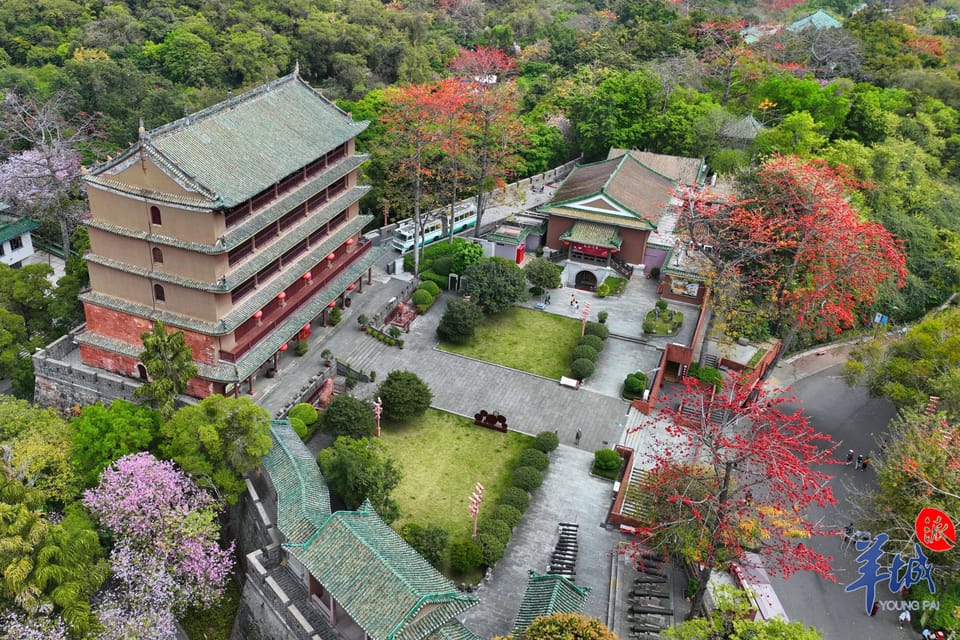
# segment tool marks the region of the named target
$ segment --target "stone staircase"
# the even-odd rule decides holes
[[[347,358],[340,358],[347,362],[354,370],[368,372],[376,369],[375,364],[383,353],[388,349],[396,349],[397,347],[388,345],[378,340],[372,336],[364,336],[364,339],[359,342],[359,346],[349,354]],[[385,374],[387,372],[377,372]]]
[[[647,493],[652,484],[647,470],[634,467],[628,480],[628,488],[624,497],[624,501],[621,510],[621,514],[645,521],[646,507],[640,499],[642,495]]]

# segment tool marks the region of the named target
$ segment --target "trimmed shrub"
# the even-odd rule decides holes
[[[603,298],[610,294],[610,286],[604,283],[597,287],[596,293],[598,297]]]
[[[295,343],[294,351],[295,355],[299,357],[304,355],[308,352],[309,348],[309,344],[307,340],[303,339],[297,339]]]
[[[571,360],[574,361],[581,359],[587,359],[594,363],[598,360],[599,354],[595,349],[588,345],[581,345],[574,348],[571,353]]]
[[[515,507],[503,504],[499,504],[494,512],[494,518],[507,524],[512,529],[516,527],[520,522],[522,518],[522,512]]]
[[[593,373],[595,369],[595,365],[594,362],[586,358],[583,358],[572,361],[571,368],[572,377],[581,380],[589,378]]]
[[[431,271],[436,274],[444,277],[448,276],[451,272],[453,260],[452,256],[443,256],[434,261],[431,267]]]
[[[446,290],[448,286],[449,282],[448,276],[438,274],[432,271],[422,271],[420,275],[422,281],[426,282],[428,281],[434,283],[442,290]]]
[[[595,322],[587,322],[587,323],[584,329],[584,335],[596,335],[605,341],[609,336],[610,331],[605,325]]]
[[[443,561],[443,556],[449,540],[449,533],[444,529],[435,525],[424,526],[416,523],[408,523],[401,529],[401,536],[435,568],[440,567]]]
[[[538,450],[547,453],[554,451],[559,446],[559,438],[556,433],[548,431],[544,431],[537,434],[534,442],[532,446]]]
[[[503,493],[500,498],[499,505],[509,505],[515,508],[522,513],[526,511],[530,501],[529,494],[524,490],[518,487],[508,487]]]
[[[547,454],[535,448],[529,448],[520,453],[518,466],[529,466],[535,468],[541,472],[547,469],[549,465],[549,458]]]
[[[621,457],[617,452],[611,449],[600,449],[595,452],[595,457],[593,467],[593,473],[602,477],[615,480],[619,472],[621,464]]]
[[[649,320],[643,321],[642,328],[643,332],[647,334],[653,334],[656,328],[654,322]]]
[[[627,375],[624,384],[624,389],[625,395],[640,396],[648,386],[648,378],[644,372],[636,372]]]
[[[520,466],[513,472],[512,485],[520,488],[528,492],[530,492],[539,487],[542,483],[542,474],[535,468],[527,466]]]
[[[368,324],[369,320],[369,319],[366,315],[361,313],[357,318],[357,323],[363,327]]]
[[[512,534],[512,526],[507,522],[493,516],[481,521],[478,527],[478,535],[487,535],[498,539],[505,543],[509,541]]]
[[[415,290],[411,298],[412,303],[418,307],[420,313],[424,313],[429,309],[432,304],[434,299],[429,292],[422,288]]]
[[[301,440],[305,438],[308,431],[307,426],[304,421],[298,418],[294,417],[288,417],[288,420],[291,426],[291,427]]]
[[[658,279],[660,275],[661,271],[660,267],[651,267],[649,274],[651,279]]]
[[[598,320],[600,324],[605,324],[609,316],[609,312],[605,310],[601,310],[603,311],[598,312]]]
[[[310,425],[314,423],[318,420],[319,414],[316,408],[312,405],[308,403],[298,403],[291,408],[288,414],[288,418],[297,418],[303,421],[306,425]]]
[[[441,288],[435,282],[428,280],[423,280],[417,288],[425,290],[434,298],[440,294]]]
[[[477,544],[472,541],[463,541],[454,543],[450,547],[450,563],[453,570],[459,573],[465,573],[475,570],[483,561],[483,554],[481,549]]]
[[[481,534],[477,536],[482,550],[484,564],[488,566],[494,566],[502,557],[505,550],[506,542],[500,540],[495,537],[488,534]]]
[[[578,341],[577,345],[586,345],[591,347],[598,353],[603,351],[605,344],[601,337],[594,335],[583,335]]]
[[[667,301],[660,299],[662,300],[658,300],[655,304],[655,307],[661,310],[661,311],[665,311],[667,309],[668,305]]]

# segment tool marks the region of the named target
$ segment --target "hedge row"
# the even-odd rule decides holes
[[[609,336],[609,331],[605,325],[595,322],[587,322],[584,328],[584,334],[579,340],[576,347],[571,352],[571,376],[580,380],[584,380],[590,377],[594,372],[597,360],[604,347],[604,342]]]
[[[511,486],[502,494],[498,503],[488,511],[489,515],[481,521],[478,527],[477,547],[479,551],[479,561],[464,570],[465,561],[478,556],[462,544],[455,550],[451,547],[451,566],[462,572],[468,571],[482,564],[491,566],[500,560],[514,528],[520,523],[523,514],[529,505],[530,497],[529,493],[542,484],[542,473],[549,464],[548,452],[554,450],[558,444],[557,435],[551,431],[538,434],[531,447],[523,450],[517,460],[518,466],[513,472]],[[454,566],[455,557],[460,566]]]

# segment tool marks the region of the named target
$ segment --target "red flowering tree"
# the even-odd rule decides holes
[[[455,80],[449,79],[437,84],[410,85],[388,88],[383,93],[384,107],[381,118],[386,128],[381,144],[381,151],[390,159],[391,173],[388,180],[397,196],[394,200],[409,201],[415,229],[414,246],[419,246],[424,222],[423,202],[432,200],[431,194],[427,191],[438,171],[439,161],[444,151],[443,140],[450,135],[449,115],[463,110],[463,96]],[[414,272],[419,272],[420,250],[414,251]]]
[[[461,50],[460,55],[448,65],[456,77],[466,101],[464,106],[469,124],[469,136],[472,161],[466,168],[468,179],[475,191],[477,219],[474,235],[479,235],[484,211],[491,191],[502,186],[521,164],[522,159],[519,153],[526,141],[526,128],[519,116],[521,101],[515,82],[510,76],[516,72],[516,62],[497,48],[478,47],[473,50]]]
[[[677,408],[666,409],[659,418],[667,421],[672,444],[653,454],[653,464],[642,487],[631,488],[642,512],[637,544],[662,553],[674,553],[702,567],[698,589],[692,599],[690,617],[701,615],[706,586],[712,571],[726,569],[734,562],[743,562],[746,552],[758,553],[768,571],[789,575],[797,571],[812,571],[830,579],[829,559],[816,552],[804,542],[812,536],[832,533],[805,518],[807,507],[835,504],[828,476],[816,467],[831,462],[835,445],[827,435],[816,432],[799,409],[786,410],[787,397],[769,395],[761,386],[750,392],[731,383],[731,388],[708,393],[688,379]]]
[[[685,192],[681,220],[695,248],[710,246],[711,250],[702,254],[707,277],[718,294],[715,298],[721,319],[730,320],[746,300],[758,314],[764,316],[788,350],[800,330],[809,330],[820,338],[853,326],[886,286],[902,287],[906,277],[905,259],[900,243],[881,224],[864,219],[850,201],[858,185],[841,169],[836,169],[819,160],[806,160],[791,156],[774,156],[737,183],[738,198],[724,198],[702,192]]]

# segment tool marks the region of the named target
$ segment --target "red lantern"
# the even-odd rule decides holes
[[[281,301],[285,300],[286,296],[286,292],[282,291],[277,295],[277,299]]]
[[[310,324],[308,323],[304,325],[302,330],[306,332],[309,332],[310,330]]]
[[[281,345],[279,349],[280,352],[285,352],[288,348],[288,344],[284,343],[286,344]]]
[[[563,246],[569,246],[570,242],[568,240],[564,240],[563,242]]]
[[[336,305],[336,301],[332,301],[328,304],[328,308],[334,308]]]
[[[330,253],[327,257],[327,260],[332,262],[335,258],[336,257],[334,253]]]
[[[254,312],[253,317],[258,320],[262,318],[263,314],[263,310],[258,310]]]
[[[353,291],[356,287],[356,285],[352,283],[347,287],[348,292],[349,291]]]
[[[613,254],[617,253],[618,251],[618,249],[617,248],[613,248],[609,251]]]
[[[309,281],[312,279],[312,273],[309,271],[302,276],[303,281],[304,280]]]
[[[355,241],[354,238],[351,237],[346,240],[346,245],[349,246],[353,245]]]

